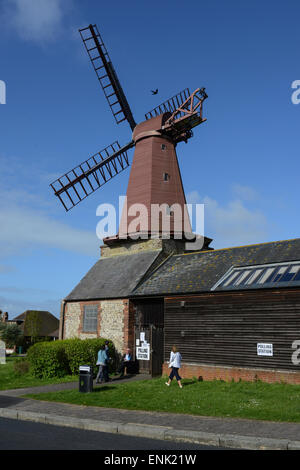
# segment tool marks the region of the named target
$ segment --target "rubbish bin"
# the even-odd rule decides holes
[[[92,366],[87,365],[83,365],[79,367],[79,392],[87,393],[93,391],[93,373]]]

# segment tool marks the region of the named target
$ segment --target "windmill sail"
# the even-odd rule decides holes
[[[117,141],[91,157],[62,176],[50,184],[55,194],[59,199],[67,212],[88,196],[129,166],[127,150],[134,146],[133,140],[122,148]]]
[[[86,28],[80,29],[79,31],[83,42],[106,98],[117,124],[118,124],[126,120],[128,121],[132,130],[135,128],[136,124],[123,90],[113,66],[106,48],[96,25],[90,25]]]
[[[189,98],[190,94],[190,92],[188,88],[187,88],[182,91],[176,95],[164,102],[152,110],[145,114],[145,116],[146,120],[150,119],[154,117],[162,114],[168,112],[173,113]]]
[[[207,120],[203,116],[202,103],[208,96],[205,91],[205,88],[197,88],[167,119],[162,127],[163,132],[167,134],[176,142],[184,141],[193,136],[192,129]]]

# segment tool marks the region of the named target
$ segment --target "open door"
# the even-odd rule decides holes
[[[152,376],[160,376],[162,373],[162,368],[164,356],[164,306],[163,299],[148,299],[135,302],[135,308],[136,312],[135,319],[135,358],[138,362],[139,372],[144,374],[148,374]]]

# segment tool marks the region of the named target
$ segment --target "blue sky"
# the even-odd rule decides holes
[[[117,204],[118,196],[126,193],[129,171],[123,173],[67,214],[51,192],[49,185],[54,179],[117,139],[123,145],[132,138],[128,123],[116,126],[80,39],[78,29],[94,22],[98,25],[137,122],[142,121],[146,112],[183,89],[205,86],[209,96],[203,109],[207,122],[196,128],[189,144],[179,143],[177,152],[188,202],[205,203],[205,234],[214,239],[212,246],[216,248],[294,238],[299,236],[299,138],[300,106],[292,103],[292,82],[300,79],[299,45],[300,41],[300,6],[298,1],[221,1],[129,1],[100,2],[92,0],[2,0],[0,10],[2,28],[0,32],[0,79],[6,83],[6,104],[0,104],[0,308],[8,312],[11,318],[29,308],[46,309],[59,316],[60,300],[67,295],[99,257],[100,240],[96,236],[96,208],[101,203]],[[152,96],[150,89],[159,88],[158,95]]]

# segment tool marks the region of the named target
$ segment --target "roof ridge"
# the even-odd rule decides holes
[[[211,250],[203,250],[195,251],[188,253],[176,254],[173,256],[183,256],[201,253],[213,253],[217,251],[221,251],[230,250],[241,248],[245,248],[253,246],[257,246],[271,244],[281,243],[294,241],[299,240],[300,242],[300,238],[292,238],[294,239],[282,240],[268,242],[256,243],[257,244],[242,245],[224,248],[215,249]]]

